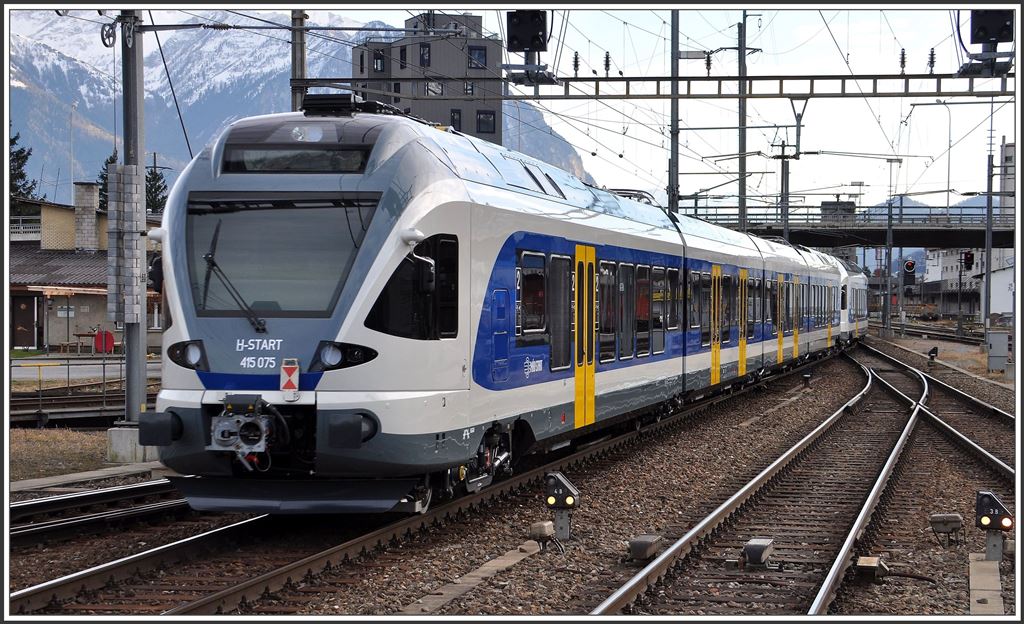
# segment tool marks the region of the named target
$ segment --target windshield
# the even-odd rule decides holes
[[[378,197],[303,194],[262,199],[230,199],[221,195],[208,199],[194,195],[189,200],[186,225],[189,271],[192,294],[198,316],[245,316],[246,312],[231,295],[225,281],[212,275],[205,256],[209,255],[246,304],[261,316],[303,316],[326,317],[330,315],[376,208]]]

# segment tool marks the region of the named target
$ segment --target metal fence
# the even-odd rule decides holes
[[[894,205],[892,218],[894,228],[916,228],[985,229],[987,220],[986,215],[977,213],[976,208],[966,211],[958,209],[947,212],[945,208],[924,210],[919,207],[906,207],[901,214]],[[791,207],[788,217],[790,227],[838,229],[874,227],[886,227],[888,222],[887,211],[876,208],[855,213],[823,214],[813,209]],[[724,226],[739,226],[738,208],[733,206],[689,207],[680,206],[680,213]],[[756,207],[747,209],[747,226],[770,225],[781,229],[783,222],[782,210],[776,207]],[[1015,210],[1011,207],[1003,207],[992,218],[993,228],[1012,230],[1015,226]]]

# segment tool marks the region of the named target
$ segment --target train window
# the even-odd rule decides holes
[[[689,302],[688,318],[689,320],[689,327],[693,328],[697,328],[701,327],[701,320],[700,307],[702,296],[701,287],[700,283],[701,279],[699,272],[690,271],[689,292],[687,298]]]
[[[350,147],[338,146],[302,146],[293,144],[283,145],[245,145],[229,144],[225,149],[222,167],[223,173],[363,173],[371,149],[361,146]]]
[[[791,285],[789,281],[785,281],[781,284],[782,290],[780,297],[782,300],[783,304],[781,324],[783,328],[783,333],[791,333],[792,328]]]
[[[774,277],[765,281],[766,299],[766,303],[764,306],[764,322],[771,327],[771,335],[777,335],[777,329],[774,320],[777,315],[778,307],[778,299],[776,289],[777,281]]]
[[[730,275],[723,275],[721,285],[721,297],[720,328],[721,332],[720,337],[720,342],[724,344],[730,342],[731,338],[731,334],[730,329],[733,318],[733,302],[734,298],[733,285],[733,277]]]
[[[516,273],[516,335],[537,334],[544,333],[547,328],[545,297],[546,286],[545,279],[545,255],[535,252],[524,251],[520,253],[519,264]]]
[[[680,289],[682,285],[679,280],[680,273],[678,269],[670,268],[667,271],[667,298],[666,303],[668,320],[667,325],[667,330],[675,330],[679,328],[680,324],[680,314],[681,310],[680,301]]]
[[[594,308],[588,306],[585,316],[585,323],[583,329],[586,333],[587,355],[587,364],[593,365],[594,359],[594,333],[595,329]],[[586,287],[588,301],[595,301],[595,275],[593,263],[589,263],[587,267]]]
[[[844,310],[848,308],[847,293],[847,286],[842,284],[841,291],[841,297],[840,310]]]
[[[670,306],[670,302],[667,297],[665,274],[665,268],[655,266],[652,270],[651,307],[651,329],[652,353],[656,354],[663,353],[665,349],[665,320],[666,307]]]
[[[568,257],[551,255],[547,277],[550,294],[547,313],[550,320],[551,332],[549,367],[551,371],[561,370],[570,367],[572,360],[573,288],[572,259]]]
[[[754,289],[755,295],[755,312],[752,323],[756,323],[760,322],[763,317],[763,301],[762,282],[759,278],[755,280],[755,285]]]
[[[636,334],[636,353],[638,357],[644,357],[650,354],[651,330],[651,269],[647,266],[636,266],[636,303],[635,312]]]
[[[600,302],[599,313],[599,343],[600,351],[599,358],[600,362],[609,362],[615,360],[616,330],[618,316],[617,301],[616,264],[609,262],[601,262],[599,268],[599,298]]]
[[[428,238],[415,247],[414,253],[421,258],[434,259],[433,284],[431,288],[430,264],[409,254],[403,258],[378,297],[364,323],[367,328],[400,337],[421,340],[431,340],[457,337],[458,329],[458,240],[454,235],[440,234]]]
[[[619,264],[619,310],[620,314],[619,331],[619,359],[631,359],[634,354],[635,324],[636,310],[636,295],[634,266],[630,264]]]
[[[700,284],[700,314],[701,342],[702,346],[708,346],[711,342],[711,277],[709,273],[702,273]]]
[[[582,284],[576,290],[576,297],[574,310],[578,317],[575,324],[577,329],[576,350],[576,367],[584,366],[585,354],[585,344],[583,339],[582,328],[585,325],[584,310],[586,304],[585,291]],[[583,276],[585,261],[581,258],[577,262],[575,276]]]
[[[756,315],[755,280],[752,278],[748,278],[746,284],[746,307],[747,305],[745,320],[746,337],[749,339],[754,337],[754,330]]]

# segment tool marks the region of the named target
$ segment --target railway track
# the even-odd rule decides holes
[[[1015,468],[1016,434],[1016,423],[1013,415],[963,392],[935,377],[870,346],[861,344],[856,356],[890,381],[905,388],[915,376],[927,379],[930,392],[923,411],[926,418],[958,444],[971,448],[975,454],[989,454],[1005,466],[998,469],[1005,475],[1009,475]]]
[[[177,513],[187,513],[190,509],[167,479],[158,479],[151,481],[15,502],[8,505],[11,523],[8,534],[11,545],[21,546],[55,539],[79,536],[83,533],[109,529],[113,525],[144,518],[161,517]]]
[[[577,452],[497,484],[482,491],[429,509],[425,514],[401,519],[381,526],[381,517],[350,519],[344,524],[334,522],[322,531],[301,519],[290,525],[286,519],[263,516],[38,585],[10,594],[10,608],[13,613],[38,612],[69,614],[126,613],[209,614],[230,612],[268,592],[273,592],[310,574],[317,574],[387,544],[413,534],[536,484],[549,471],[567,469],[634,443],[642,436],[663,434],[666,428],[679,426],[689,416],[753,388],[758,384],[716,397],[653,423],[638,431],[632,431],[609,440],[598,441]],[[800,367],[775,379],[804,369]],[[118,585],[107,586],[112,578]],[[352,573],[358,575],[358,565]]]
[[[916,411],[909,416],[900,401],[881,388],[878,377],[866,371],[867,383],[857,395],[687,533],[596,608],[591,614],[613,614],[630,607],[633,613],[658,614],[796,615],[821,613],[827,607],[846,570],[854,539],[870,517],[887,477],[915,422]],[[767,537],[773,540],[774,553],[764,568],[756,560],[744,561],[741,554],[748,540]]]
[[[688,532],[591,612],[595,615],[617,613],[627,608],[643,614],[729,614],[787,615],[827,613],[842,586],[855,553],[866,553],[866,535],[876,535],[879,525],[879,500],[891,500],[893,484],[889,478],[896,472],[920,421],[925,421],[978,460],[1012,490],[1015,474],[1003,462],[925,408],[933,380],[872,350],[857,357],[878,385],[866,398],[868,388]],[[741,554],[748,539],[771,536],[776,555],[767,567],[748,565]],[[856,418],[834,423],[858,401],[863,401]]]
[[[956,331],[940,327],[921,325],[913,325],[911,324],[901,325],[895,320],[892,325],[893,331],[899,334],[931,338],[947,341],[975,345],[981,345],[984,341],[984,335],[978,335],[972,331],[968,331],[963,335],[957,335]],[[884,326],[879,322],[872,322],[868,326],[873,329],[880,329]]]
[[[9,425],[17,427],[36,426],[51,424],[71,425],[76,424],[94,424],[97,419],[110,419],[123,416],[125,408],[125,396],[123,392],[104,394],[80,394],[37,397],[16,396],[9,398]],[[147,409],[154,409],[157,393],[147,393]]]

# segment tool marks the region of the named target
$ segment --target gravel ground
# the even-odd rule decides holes
[[[873,336],[869,336],[867,343],[873,347],[922,370],[957,388],[966,393],[976,397],[1016,416],[1016,404],[1015,391],[959,372],[950,368],[939,365],[935,367],[934,371],[929,371],[927,367],[928,356],[906,351]]]
[[[573,537],[564,554],[551,547],[498,574],[442,610],[441,614],[469,614],[520,615],[586,613],[638,569],[625,561],[627,539],[642,533],[659,531],[680,534],[864,386],[862,378],[848,362],[836,360],[820,365],[811,389],[802,393],[799,376],[778,382],[774,388],[719,404],[680,430],[600,460],[566,474],[580,490],[582,505],[573,518]],[[391,614],[524,542],[531,523],[552,518],[543,505],[539,487],[390,549],[386,558],[369,558],[355,568],[346,565],[311,587],[303,587],[301,600],[282,594],[281,600],[263,600],[244,613],[271,613],[293,599],[302,601],[301,614]]]
[[[108,534],[55,543],[12,548],[9,553],[10,590],[14,591],[182,539],[207,531],[243,520],[252,516],[240,514],[207,515],[191,515],[182,520],[157,522],[151,525],[136,525]]]
[[[992,489],[1013,512],[1014,494],[986,469],[952,445],[931,426],[922,423],[903,466],[893,497],[868,548],[872,555],[880,555],[892,571],[918,574],[937,580],[936,584],[904,577],[889,577],[882,584],[848,585],[837,604],[839,613],[845,615],[881,614],[890,615],[968,615],[970,610],[968,553],[985,551],[985,533],[974,527],[974,502],[977,489]],[[955,513],[963,515],[966,540],[960,547],[943,548],[929,526],[929,513]],[[1004,607],[1009,615],[1015,612],[1015,561],[1005,557],[1001,565]]]

